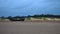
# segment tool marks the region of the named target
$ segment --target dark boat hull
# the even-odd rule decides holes
[[[19,19],[15,18],[11,18],[8,20],[13,21],[24,21],[26,19],[24,18],[17,18]]]

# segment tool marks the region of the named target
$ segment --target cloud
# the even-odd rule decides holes
[[[0,13],[3,13],[1,14],[0,14],[1,16],[2,14],[5,15],[6,13],[7,16],[6,11],[10,16],[11,14],[15,15],[27,15],[31,14],[29,15],[38,14],[56,14],[60,13],[60,9],[59,11],[60,7],[60,0],[0,0]],[[14,13],[15,14],[13,14],[13,13]],[[4,13],[5,13],[5,14],[4,14]]]

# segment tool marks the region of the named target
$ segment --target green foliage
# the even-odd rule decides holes
[[[30,21],[31,19],[31,17],[26,17],[25,19],[26,21]]]
[[[29,17],[26,19],[31,20],[31,18]]]

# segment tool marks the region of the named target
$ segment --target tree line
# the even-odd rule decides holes
[[[13,16],[3,17],[5,16],[0,17],[1,18],[8,18],[6,19],[15,18],[23,18],[34,17],[47,17],[52,18],[50,17],[55,18],[60,18],[60,15],[45,15],[41,14],[43,15],[36,15],[30,16],[32,15],[24,16],[17,16],[11,17]]]

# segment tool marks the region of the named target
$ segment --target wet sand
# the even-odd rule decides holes
[[[49,22],[51,21],[45,22],[47,21],[43,22],[35,22],[37,21],[33,22],[24,22],[20,21],[22,22],[18,21],[20,22],[16,21],[17,22],[12,21],[14,22],[0,22],[0,34],[60,34],[60,22],[56,21]]]

